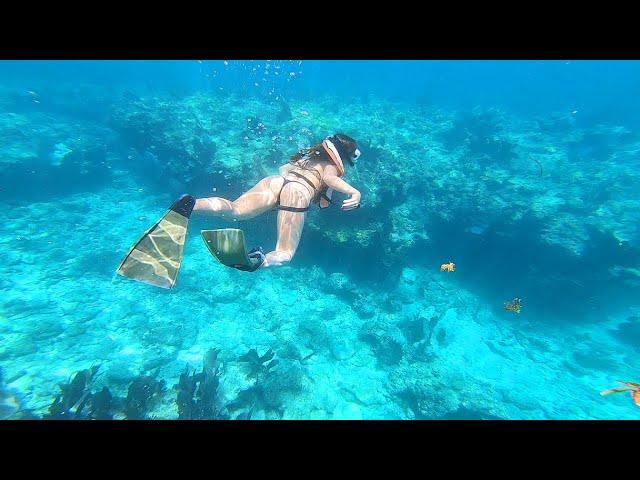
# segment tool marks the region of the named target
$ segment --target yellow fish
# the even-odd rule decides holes
[[[440,267],[440,271],[453,272],[455,271],[455,265],[453,262],[449,262],[449,263],[442,264]]]

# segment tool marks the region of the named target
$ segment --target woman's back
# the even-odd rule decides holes
[[[323,181],[325,170],[331,165],[327,160],[320,158],[310,158],[291,163],[291,167],[288,168],[283,176],[289,182],[295,182],[307,186],[312,196],[311,202],[318,201],[319,194],[327,187]]]

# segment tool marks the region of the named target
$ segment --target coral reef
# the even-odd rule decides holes
[[[239,361],[245,363],[247,366],[247,378],[257,378],[261,375],[267,375],[271,370],[274,367],[278,364],[278,360],[274,358],[275,354],[270,348],[265,354],[260,356],[255,349],[250,349],[248,353],[239,357]]]
[[[124,401],[124,413],[127,419],[133,420],[142,419],[147,415],[147,411],[151,407],[153,402],[164,392],[166,382],[163,380],[157,380],[148,376],[139,376],[133,381],[129,387],[127,396]]]
[[[362,326],[359,333],[359,338],[364,342],[370,345],[379,362],[383,365],[395,365],[402,359],[405,340],[400,330],[394,325],[380,319],[365,322]]]
[[[8,389],[5,383],[3,372],[0,368],[0,420],[23,418],[28,418],[21,414],[21,408],[20,401],[16,394]]]
[[[279,362],[273,358],[275,354],[271,349],[260,357],[255,349],[251,349],[247,354],[241,356],[238,360],[248,365],[247,377],[256,379],[249,387],[240,391],[235,399],[227,405],[229,411],[234,412],[239,411],[235,419],[250,419],[256,410],[261,410],[267,413],[274,412],[278,418],[282,418],[285,397],[289,394],[296,394],[302,386],[302,373],[299,366],[292,362],[286,361]]]
[[[117,151],[117,138],[115,132],[101,124],[77,118],[67,112],[63,115],[57,114],[50,105],[27,110],[19,101],[0,111],[0,131],[2,132],[0,146],[0,182],[3,194],[38,196],[40,191],[57,193],[75,191],[79,188],[90,188],[108,181]],[[67,91],[61,98],[69,98]],[[4,93],[0,92],[0,104]],[[12,92],[5,92],[4,95],[10,96]]]
[[[95,366],[88,369],[77,372],[68,383],[59,385],[61,392],[54,400],[49,409],[49,418],[56,419],[77,419],[83,417],[83,409],[86,405],[91,395],[91,390],[92,382],[100,366]]]
[[[175,388],[177,392],[176,402],[178,409],[178,418],[191,420],[204,419],[224,419],[228,418],[224,413],[219,401],[218,395],[219,379],[218,349],[212,349],[207,352],[203,361],[203,370],[198,373],[194,372],[190,374],[188,367],[180,376],[179,381]]]
[[[603,401],[596,394],[618,378],[634,378],[639,344],[640,244],[637,158],[640,140],[632,129],[613,124],[578,122],[566,113],[535,118],[479,107],[471,111],[396,103],[373,97],[362,102],[323,96],[272,101],[225,92],[176,95],[155,91],[115,93],[61,87],[32,94],[0,88],[0,192],[6,207],[1,210],[0,360],[5,382],[0,384],[0,415],[9,418],[252,418],[637,418],[637,407],[630,402]],[[215,263],[190,232],[177,288],[168,294],[112,276],[121,256],[178,193],[235,197],[278,168],[294,152],[337,130],[358,138],[363,155],[346,178],[363,193],[361,210],[340,212],[341,194],[330,209],[309,212],[299,251],[290,267],[243,276]],[[275,244],[275,212],[241,225],[255,244]],[[191,232],[230,224],[194,215]],[[522,297],[526,303],[519,316],[504,311],[503,300]],[[455,259],[455,273],[443,274],[437,266]],[[83,97],[97,107],[95,115],[82,106]],[[176,385],[170,396],[163,385]]]

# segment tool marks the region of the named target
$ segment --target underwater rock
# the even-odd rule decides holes
[[[341,420],[363,420],[363,415],[360,406],[356,403],[349,402],[347,403],[341,403],[333,412],[333,418]]]
[[[356,289],[356,287],[346,274],[336,272],[329,275],[328,278],[328,284],[330,289],[335,293],[339,293],[347,291],[352,291]]]
[[[397,288],[397,293],[404,303],[410,304],[414,302],[422,297],[421,290],[421,285],[419,279],[418,273],[415,269],[409,268],[403,268]]]
[[[283,362],[281,366],[275,371],[271,372],[265,376],[262,384],[262,388],[264,405],[269,409],[277,409],[281,408],[283,401],[283,395],[297,392],[301,389],[303,374],[300,366],[289,362]]]
[[[287,122],[293,118],[291,112],[290,108],[287,102],[283,100],[279,103],[280,108],[278,112],[276,117],[276,121],[279,123]]]
[[[161,345],[170,346],[179,349],[186,345],[192,345],[198,332],[191,328],[187,328],[183,325],[175,325],[162,322],[154,324],[148,326],[142,337],[141,342],[145,347]]]
[[[354,301],[358,296],[358,288],[353,280],[348,275],[339,272],[335,272],[324,278],[320,283],[323,292],[334,295],[350,303]]]
[[[39,111],[25,111],[21,109],[21,114],[5,112],[0,117],[0,189],[5,193],[19,194],[21,198],[29,197],[46,198],[52,194],[67,194],[71,192],[86,191],[110,178],[110,172],[107,166],[105,153],[114,143],[114,132],[96,124],[75,118],[69,118],[68,111],[54,119],[49,114]],[[104,154],[98,159],[84,154],[98,145]],[[68,95],[64,94],[60,97],[68,99]]]
[[[614,336],[622,342],[631,346],[636,349],[640,349],[640,317],[636,316],[632,316],[622,323],[615,329],[610,331]]]
[[[398,325],[406,339],[409,344],[411,344],[422,341],[425,337],[425,320],[421,315],[417,315],[412,318],[404,318]]]
[[[60,166],[64,160],[69,154],[73,152],[73,150],[69,148],[63,143],[58,143],[54,145],[54,149],[50,155],[51,161],[51,165],[56,166]]]
[[[274,364],[275,360],[268,361],[275,354],[270,350],[260,358],[255,349],[251,349],[248,354],[242,356],[243,362],[251,365],[250,372],[250,378],[256,378],[251,386],[240,391],[234,400],[225,405],[229,412],[242,411],[234,418],[238,419],[247,418],[259,418],[258,413],[262,411],[267,417],[271,414],[275,414],[277,418],[282,417],[284,396],[299,391],[302,385],[303,374],[299,362],[284,361]]]
[[[401,331],[395,326],[379,320],[372,320],[364,323],[359,332],[359,338],[364,342],[369,344],[381,365],[390,366],[398,364],[402,358],[405,342]]]
[[[194,187],[211,182],[211,169],[219,150],[215,133],[220,131],[214,124],[206,127],[194,112],[192,103],[203,109],[209,108],[208,100],[200,97],[195,97],[187,100],[149,97],[135,102],[115,101],[111,113],[109,121],[112,128],[121,135],[121,141],[128,147],[138,152],[150,152],[161,167],[152,169],[155,175],[149,175],[149,168],[142,164],[128,166],[134,171],[140,174],[141,178],[147,181],[157,182],[167,178],[172,180],[175,185],[171,188],[178,189],[188,186]],[[163,175],[157,175],[160,169]]]
[[[451,340],[448,335],[449,331],[455,333],[455,327],[458,323],[458,310],[455,308],[450,308],[440,317],[435,316],[430,319],[428,327],[430,343],[439,347],[444,347],[448,345]]]
[[[573,353],[572,357],[576,365],[586,369],[592,369],[604,371],[606,372],[613,371],[618,367],[618,363],[615,358],[610,352],[602,348],[596,347],[586,350],[577,351]]]
[[[421,312],[420,315],[423,319],[423,325],[428,342],[431,338],[439,320],[439,317],[436,313],[436,309],[433,307],[429,307]]]
[[[441,419],[453,414],[459,409],[459,402],[457,398],[454,394],[445,394],[446,390],[436,390],[433,386],[416,383],[400,393],[399,396],[413,412],[416,419]]]
[[[331,336],[329,343],[330,349],[333,356],[336,360],[347,360],[355,355],[355,349],[352,343],[348,339],[341,336]]]
[[[407,408],[412,412],[415,419],[439,419],[455,413],[460,408],[460,400],[456,391],[446,384],[442,382],[439,372],[421,363],[410,365],[404,365],[392,371],[389,378],[389,391]]]
[[[443,420],[504,420],[508,418],[494,415],[492,413],[480,410],[474,410],[467,408],[461,405],[455,412],[451,412],[439,417]]]
[[[366,319],[374,317],[377,312],[377,308],[375,302],[368,296],[362,295],[358,296],[352,304],[352,308],[361,319]]]
[[[307,346],[312,349],[321,349],[327,346],[330,336],[326,323],[322,320],[316,317],[309,317],[302,319],[298,325],[298,332],[301,338],[304,339]]]
[[[154,345],[146,348],[143,355],[143,371],[149,371],[161,367],[169,363],[175,359],[177,351],[176,347],[168,346]]]
[[[471,112],[461,112],[452,124],[452,129],[441,135],[443,142],[448,149],[453,149],[462,144],[468,148],[471,154],[479,155],[478,159],[484,162],[491,163],[495,162],[504,163],[515,157],[513,150],[514,146],[504,138],[504,121],[503,114],[495,109],[474,108]]]
[[[576,128],[575,118],[573,115],[563,114],[553,114],[546,117],[536,117],[534,120],[539,130],[542,132],[550,134],[556,134],[560,132],[569,133]]]
[[[299,361],[301,360],[303,356],[300,350],[294,341],[284,341],[279,351],[279,355],[281,358]]]
[[[116,360],[110,364],[106,371],[106,377],[108,381],[112,384],[117,385],[123,385],[131,381],[132,378],[135,377],[135,373],[131,369],[131,363],[123,360]]]

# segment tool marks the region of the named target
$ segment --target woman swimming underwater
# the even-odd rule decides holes
[[[219,216],[223,218],[241,220],[250,219],[274,208],[279,209],[277,221],[278,238],[275,249],[265,255],[261,264],[262,268],[282,265],[291,261],[297,249],[304,225],[306,213],[311,203],[319,203],[321,208],[326,208],[329,204],[333,190],[349,195],[342,205],[343,211],[359,208],[361,196],[360,192],[341,178],[345,174],[344,159],[352,166],[360,154],[355,140],[343,134],[338,133],[326,139],[318,145],[301,151],[292,157],[289,163],[280,168],[280,174],[264,178],[255,186],[233,202],[219,197],[196,199],[194,210]],[[252,253],[261,254],[259,250]]]
[[[233,201],[218,197],[196,199],[189,195],[184,195],[174,203],[166,215],[147,232],[129,252],[117,270],[120,275],[170,289],[174,284],[181,261],[188,221],[192,211],[215,216],[230,220],[244,220],[253,218],[272,209],[278,209],[277,228],[278,235],[275,250],[266,254],[258,247],[246,253],[244,246],[244,237],[241,230],[227,229],[203,231],[202,235],[210,251],[225,265],[247,271],[288,264],[295,255],[303,230],[306,214],[311,204],[318,203],[321,208],[329,207],[334,190],[350,196],[342,202],[341,208],[346,211],[359,208],[361,193],[343,179],[345,172],[345,161],[352,166],[360,154],[357,142],[347,135],[336,133],[315,146],[301,150],[290,159],[289,163],[280,168],[279,175],[269,176],[259,181],[255,186]]]

